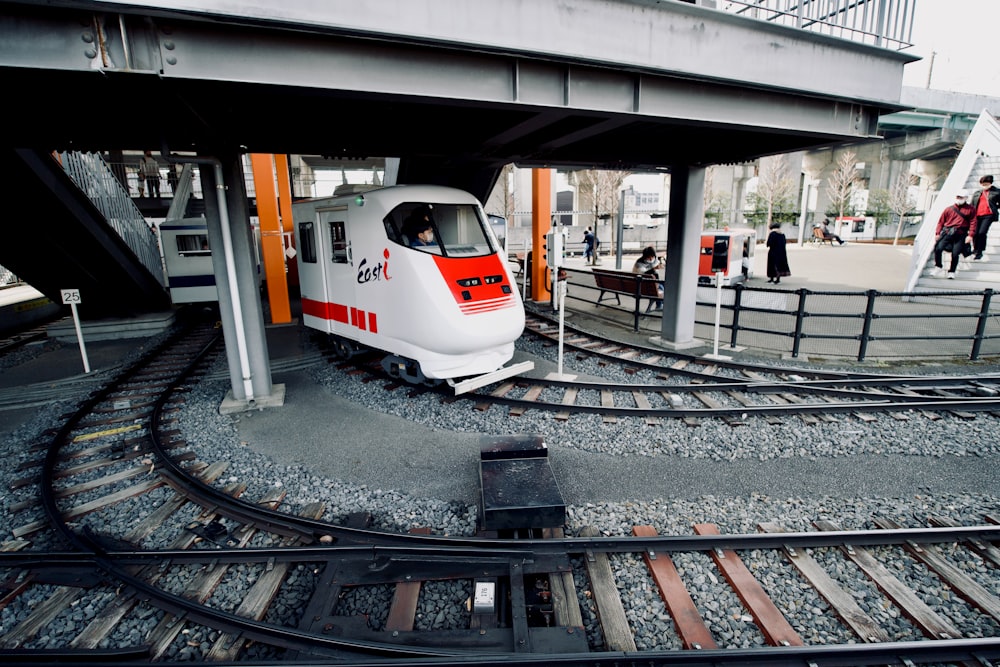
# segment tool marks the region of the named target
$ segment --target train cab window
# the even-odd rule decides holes
[[[305,222],[299,224],[298,229],[299,257],[299,261],[310,263],[316,263],[317,259],[315,235],[315,226],[313,222]]]
[[[348,244],[346,234],[345,221],[329,221],[332,254],[331,261],[334,263],[348,263]]]
[[[389,213],[383,221],[390,240],[419,251],[454,257],[471,257],[488,255],[496,252],[494,237],[487,230],[486,222],[481,215],[479,207],[468,204],[432,204],[407,202],[398,206]],[[429,222],[434,241],[426,242],[428,235],[418,236],[422,227],[426,228]]]
[[[175,236],[178,255],[183,256],[202,256],[211,254],[208,242],[208,238],[206,234],[179,234]]]

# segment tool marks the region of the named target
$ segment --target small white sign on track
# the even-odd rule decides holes
[[[83,362],[85,373],[90,373],[90,367],[82,335],[82,331],[78,314],[77,307],[82,301],[79,289],[60,289],[62,303],[70,305],[74,322],[75,328]]]

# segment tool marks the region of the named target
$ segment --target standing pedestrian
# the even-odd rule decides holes
[[[153,157],[150,150],[145,152],[140,165],[140,171],[144,178],[146,183],[148,193],[150,197],[160,198],[160,179],[159,166],[157,162]]]
[[[766,272],[770,283],[779,284],[781,277],[791,276],[787,254],[787,237],[780,231],[781,224],[773,221],[769,226],[771,230],[765,244],[768,249]]]
[[[585,246],[584,251],[585,264],[591,264],[595,253],[595,237],[590,227],[588,227],[584,233],[583,240]]]
[[[942,254],[946,249],[951,255],[949,270],[947,274],[947,279],[954,279],[956,272],[959,258],[966,243],[972,244],[976,233],[976,218],[973,207],[967,202],[968,194],[966,190],[959,190],[956,194],[954,203],[943,211],[936,226],[936,242],[934,248],[935,268],[932,275],[939,276],[943,267],[942,262]]]
[[[979,182],[982,189],[973,199],[971,203],[974,213],[976,222],[973,251],[975,260],[981,260],[987,244],[987,235],[992,222],[997,221],[1000,210],[1000,188],[993,186],[993,175],[988,175],[981,177]]]
[[[168,164],[167,171],[167,178],[171,196],[176,197],[179,183],[179,175],[178,170],[181,165]]]

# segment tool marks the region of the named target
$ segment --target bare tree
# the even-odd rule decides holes
[[[857,157],[854,151],[846,151],[837,159],[834,170],[828,179],[828,193],[831,203],[836,209],[839,217],[843,217],[850,204],[857,180]]]
[[[502,188],[501,205],[501,215],[509,221],[511,221],[515,210],[515,201],[513,184],[514,164],[509,162],[502,169],[498,179],[498,185]]]
[[[710,166],[705,169],[705,177],[703,191],[703,209],[708,210],[714,197],[714,178],[716,170],[715,166]]]
[[[624,180],[632,172],[611,170],[583,170],[576,172],[577,183],[580,192],[590,195],[594,213],[594,225],[602,215],[610,216],[617,210],[619,194]]]
[[[900,173],[889,192],[889,200],[888,202],[890,210],[898,216],[898,222],[893,241],[893,246],[897,245],[903,226],[905,216],[914,211],[916,207],[916,203],[910,193],[911,177],[909,173]]]
[[[766,207],[766,226],[770,225],[776,207],[782,206],[792,195],[795,184],[788,171],[784,156],[778,156],[760,158],[756,193],[757,201]]]

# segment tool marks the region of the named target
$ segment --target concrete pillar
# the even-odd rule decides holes
[[[733,170],[733,181],[731,195],[731,204],[733,215],[731,225],[733,227],[742,227],[745,223],[743,215],[743,202],[745,194],[747,181],[753,176],[753,169],[752,165],[737,165]]]
[[[254,179],[260,234],[260,245],[267,288],[272,324],[291,322],[291,315],[286,262],[284,251],[281,217],[279,213],[279,199],[276,187],[276,156],[269,154],[251,154],[251,166]]]
[[[671,180],[664,293],[664,305],[660,344],[675,349],[694,347],[701,344],[694,340],[694,326],[698,281],[698,265],[700,249],[700,239],[703,223],[703,197],[705,181],[705,168],[675,165],[671,170]]]
[[[272,385],[260,294],[257,282],[257,261],[254,247],[242,166],[239,154],[231,153],[220,156],[217,165],[202,162],[200,170],[205,201],[208,232],[219,299],[219,308],[232,387],[219,409],[223,414],[284,404],[284,385]],[[217,182],[220,174],[223,182]]]
[[[547,286],[547,269],[544,249],[545,237],[551,227],[551,200],[552,170],[535,168],[531,171],[532,181],[532,269],[530,274],[532,291],[531,298],[535,301],[546,301],[550,299],[551,293]]]

